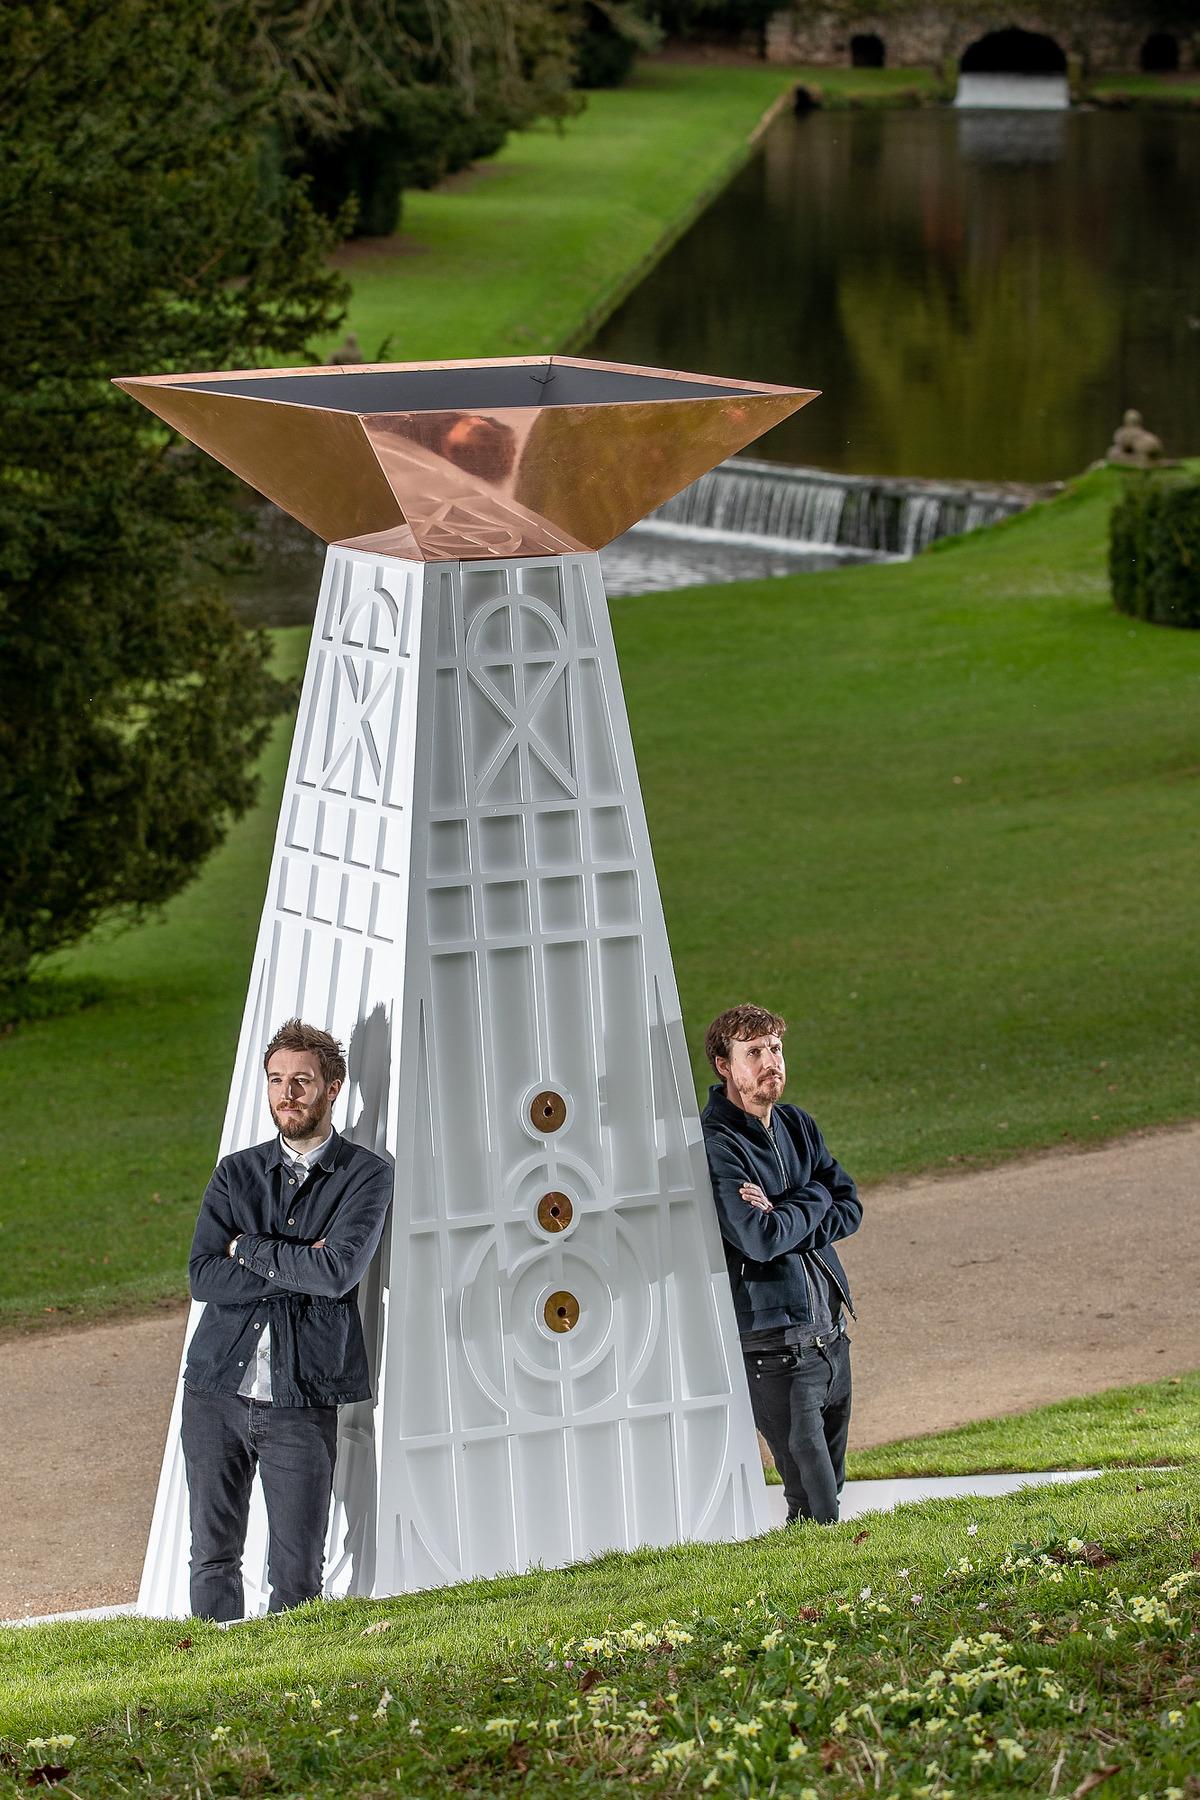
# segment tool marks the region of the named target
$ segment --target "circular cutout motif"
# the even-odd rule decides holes
[[[536,1130],[547,1133],[559,1130],[565,1122],[567,1114],[566,1102],[561,1095],[552,1090],[542,1090],[534,1096],[529,1106],[529,1117]]]
[[[580,1315],[580,1306],[575,1296],[566,1290],[553,1292],[546,1300],[543,1311],[546,1323],[553,1332],[560,1333],[569,1332],[577,1325]]]
[[[561,1191],[551,1191],[542,1195],[537,1205],[537,1220],[542,1229],[548,1233],[556,1233],[562,1231],[569,1225],[573,1216],[573,1206],[569,1197]]]

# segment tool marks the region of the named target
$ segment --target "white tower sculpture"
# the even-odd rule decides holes
[[[376,1399],[342,1409],[326,1592],[384,1595],[642,1545],[747,1537],[765,1528],[765,1492],[597,551],[645,512],[812,397],[811,392],[545,357],[486,363],[152,377],[118,384],[330,541],[221,1143],[222,1154],[270,1137],[261,1050],[280,1020],[298,1014],[348,1043],[349,1077],[335,1116],[339,1128],[395,1163],[391,1222],[360,1296]],[[138,1605],[149,1615],[186,1615],[190,1543],[176,1396]],[[244,1567],[249,1612],[266,1608],[265,1515],[256,1492]]]

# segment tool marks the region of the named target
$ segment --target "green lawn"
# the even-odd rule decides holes
[[[917,67],[891,67],[876,69],[806,65],[795,67],[790,71],[793,81],[803,85],[822,105],[830,109],[933,104],[951,98],[953,89],[936,70]]]
[[[699,1048],[707,1019],[737,998],[753,996],[790,1017],[791,1091],[814,1110],[846,1165],[863,1178],[990,1160],[1062,1142],[1084,1143],[1200,1113],[1200,978],[1194,953],[1200,804],[1200,635],[1134,623],[1113,612],[1104,589],[1105,516],[1121,477],[1107,470],[1084,478],[1064,498],[912,562],[614,602],[617,638],[698,1085],[705,1081]],[[105,1000],[87,1011],[30,1025],[0,1043],[0,1102],[6,1107],[8,1175],[0,1319],[33,1325],[177,1295],[198,1197],[215,1152],[273,834],[287,729],[264,761],[264,801],[160,922],[98,938],[61,961],[65,972],[102,984]],[[299,670],[303,632],[279,633],[281,663]]]
[[[205,1626],[125,1620],[0,1630],[0,1794],[46,1763],[69,1769],[67,1792],[86,1798],[133,1790],[151,1796],[276,1792],[317,1796],[461,1792],[596,1793],[606,1782],[664,1792],[802,1793],[839,1798],[880,1768],[897,1800],[925,1800],[935,1763],[937,1795],[1043,1793],[1060,1759],[1066,1795],[1101,1761],[1120,1765],[1111,1793],[1135,1798],[1150,1780],[1176,1781],[1200,1749],[1200,1707],[1193,1703],[1200,1667],[1200,1538],[1194,1500],[1200,1444],[1200,1375],[1150,1384],[865,1453],[854,1459],[851,1475],[1022,1465],[1091,1468],[1121,1457],[1142,1464],[1091,1482],[991,1499],[929,1502],[828,1527],[773,1532],[756,1542],[607,1556],[582,1567],[472,1583],[389,1601],[323,1604],[227,1633]]]
[[[850,1453],[848,1477],[859,1480],[912,1476],[1182,1464],[1200,1459],[1200,1372],[1069,1400],[1016,1415],[972,1423],[961,1428]]]
[[[795,86],[796,72],[774,65],[728,67],[654,62],[641,64],[627,88],[589,93],[584,113],[558,128],[547,122],[513,136],[497,156],[431,192],[406,193],[401,234],[347,247],[338,260],[354,283],[348,321],[370,359],[388,339],[387,360],[403,361],[560,351],[587,340],[596,325],[743,162],[762,117]]]
[[[1139,106],[1151,105],[1155,106],[1193,108],[1200,104],[1200,74],[1161,75],[1137,72],[1128,72],[1101,76],[1086,82],[1084,90],[1085,99],[1108,105],[1127,103]]]
[[[279,1794],[308,1797],[464,1794],[726,1793],[836,1800],[864,1789],[905,1799],[1085,1792],[1088,1775],[1108,1769],[1107,1797],[1183,1796],[1200,1752],[1200,1546],[1190,1470],[1108,1474],[1097,1481],[983,1501],[930,1502],[838,1525],[777,1531],[755,1542],[610,1556],[573,1570],[480,1582],[389,1601],[321,1604],[225,1633],[209,1626],[123,1620],[0,1631],[0,1791],[23,1792],[38,1768],[62,1769],[74,1796]]]

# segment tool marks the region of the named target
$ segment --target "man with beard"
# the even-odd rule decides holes
[[[347,1074],[341,1046],[330,1034],[292,1018],[278,1030],[264,1054],[268,1102],[279,1135],[220,1160],[204,1195],[189,1262],[190,1293],[206,1305],[188,1350],[181,1431],[192,1519],[191,1604],[194,1616],[220,1621],[240,1620],[245,1612],[241,1567],[254,1474],[260,1474],[267,1511],[270,1611],[281,1611],[319,1595],[337,1441],[337,1405],[370,1398],[370,1379],[356,1296],[381,1235],[392,1192],[392,1169],[383,1159],[334,1131],[331,1111]]]
[[[702,1123],[756,1424],[770,1449],[783,1482],[790,1522],[804,1517],[828,1524],[837,1521],[851,1406],[849,1343],[842,1316],[843,1306],[853,1314],[846,1277],[833,1245],[858,1229],[862,1211],[854,1182],[830,1154],[813,1119],[796,1105],[780,1105],[786,1073],[782,1042],[786,1021],[761,1007],[745,1004],[721,1014],[708,1028],[704,1048],[719,1079],[711,1088]]]

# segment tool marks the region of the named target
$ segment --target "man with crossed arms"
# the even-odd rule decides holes
[[[853,1180],[831,1155],[813,1118],[796,1106],[780,1104],[786,1075],[782,1041],[786,1021],[761,1007],[745,1004],[720,1015],[707,1030],[705,1049],[718,1078],[701,1117],[756,1424],[771,1451],[784,1485],[788,1523],[804,1517],[828,1524],[837,1521],[851,1408],[849,1343],[842,1316],[843,1306],[853,1314],[847,1280],[834,1245],[857,1230],[863,1212]]]
[[[331,1035],[294,1018],[277,1031],[264,1055],[268,1102],[279,1135],[220,1160],[204,1196],[188,1264],[192,1297],[207,1303],[189,1347],[184,1379],[182,1434],[191,1516],[191,1605],[194,1616],[225,1622],[244,1617],[242,1563],[252,1483],[257,1469],[267,1505],[269,1610],[279,1612],[320,1595],[337,1438],[337,1407],[370,1397],[371,1388],[356,1291],[380,1241],[394,1181],[388,1162],[333,1130],[332,1109],[347,1074],[341,1047]]]

